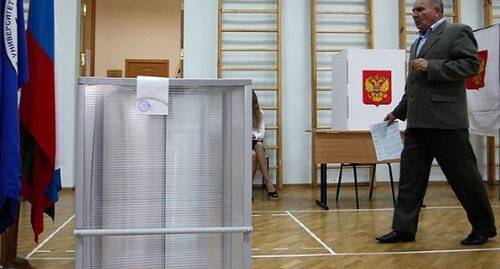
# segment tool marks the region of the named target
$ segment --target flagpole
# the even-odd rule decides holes
[[[12,258],[17,256],[17,238],[18,226],[17,221],[18,223],[18,217],[16,223],[12,224],[1,236],[1,260],[0,264],[4,266],[4,267],[8,267],[6,263],[12,259]]]
[[[19,221],[19,216],[20,210],[18,205],[16,216],[16,220],[1,236],[1,242],[0,265],[6,268],[10,268],[29,269],[33,268],[27,259],[18,257],[17,256],[18,239]]]

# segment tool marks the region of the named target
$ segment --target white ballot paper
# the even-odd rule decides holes
[[[169,78],[160,77],[138,76],[137,79],[137,87],[136,106],[138,114],[163,115],[168,115],[168,105],[169,83]]]
[[[394,123],[388,126],[386,121],[378,123],[369,126],[373,141],[378,161],[381,161],[400,158],[401,152],[403,148],[403,145],[398,124],[398,122],[394,122]]]

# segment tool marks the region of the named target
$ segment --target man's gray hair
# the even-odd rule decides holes
[[[431,3],[432,7],[439,7],[441,13],[444,13],[444,8],[443,1],[441,0],[430,0],[430,5]]]

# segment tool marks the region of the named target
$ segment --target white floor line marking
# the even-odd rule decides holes
[[[257,248],[253,248],[250,250],[255,251],[259,251],[261,249]]]
[[[273,248],[274,251],[280,251],[289,250],[289,248]]]
[[[418,254],[425,254],[446,253],[454,253],[475,252],[491,252],[500,251],[500,248],[491,248],[487,249],[463,249],[433,250],[411,251],[386,252],[361,253],[347,253],[339,254],[340,255],[349,256],[364,255],[362,256],[373,255],[397,255]]]
[[[38,251],[51,239],[61,230],[70,222],[75,218],[75,216],[74,214],[59,227],[51,234],[41,243],[34,249],[24,258],[29,259],[30,259],[32,255],[33,255]]]
[[[319,243],[332,255],[336,254],[329,246],[320,239],[307,227],[294,216],[288,211],[286,211],[287,214],[308,233],[309,233],[311,237],[312,237]]]
[[[31,258],[28,260],[73,260],[76,258],[72,257],[48,257],[44,258]]]
[[[305,247],[302,249],[307,250],[321,250],[324,248],[314,247]]]
[[[289,210],[289,212],[302,213],[324,213],[345,212],[349,212],[378,211],[392,211],[395,209],[391,208],[381,208],[379,209],[333,209],[325,210],[321,209],[315,210]],[[258,213],[265,214],[281,214],[279,213],[283,211],[255,211],[251,212],[254,214]],[[460,208],[462,207],[458,207],[456,208]]]
[[[288,216],[288,214],[284,213],[282,214],[271,214],[271,216]]]
[[[333,256],[337,256],[336,254],[332,254],[328,253],[329,254],[324,253],[322,254],[288,254],[278,255],[280,254],[274,255],[253,255],[250,257],[255,258],[293,258],[312,257],[316,257]]]
[[[50,253],[53,251],[49,250],[38,250],[37,253]]]
[[[384,252],[362,253],[346,253],[324,254],[299,254],[291,255],[293,254],[288,255],[284,254],[285,255],[252,255],[252,258],[287,258],[310,257],[314,257],[337,256],[365,256],[388,255],[405,255],[424,254],[447,253],[454,253],[477,252],[493,252],[500,251],[500,248],[490,248],[486,249],[463,249],[439,250],[417,251],[411,251],[389,252]]]
[[[252,217],[260,217],[262,215],[256,214],[252,214]]]
[[[391,207],[392,208],[385,208],[363,209],[333,209],[325,210],[321,209],[313,210],[290,210],[286,212],[303,213],[325,213],[348,212],[360,212],[383,211],[392,211],[395,209]],[[422,208],[423,210],[428,209],[463,209],[463,207],[458,205],[456,206],[428,206],[424,208]],[[253,214],[261,213],[281,214],[279,213],[284,211],[282,211],[252,211]],[[492,205],[492,208],[499,208],[500,206],[500,205]]]
[[[69,253],[75,253],[75,250],[67,250],[64,252]]]

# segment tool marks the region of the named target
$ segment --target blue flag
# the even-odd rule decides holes
[[[4,232],[8,227],[16,221],[16,215],[20,200],[21,178],[20,144],[19,129],[18,98],[18,89],[27,82],[28,78],[26,41],[24,22],[23,0],[2,0],[1,11],[0,15],[2,18],[1,31],[2,39],[0,43],[0,153],[0,234]]]

